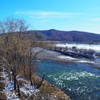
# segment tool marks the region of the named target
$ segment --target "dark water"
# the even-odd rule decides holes
[[[58,86],[66,93],[72,98],[75,100],[100,100],[100,70],[90,67],[89,66],[88,64],[76,63],[64,63],[48,60],[43,60],[36,63],[38,64],[36,65],[41,66],[37,68],[37,75],[41,76],[45,74],[46,75],[45,79],[50,83],[54,85]]]

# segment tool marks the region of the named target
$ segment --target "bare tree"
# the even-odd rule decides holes
[[[28,25],[25,23],[27,22],[22,19],[16,19],[8,17],[9,18],[5,18],[7,19],[3,21],[0,21],[0,33],[7,33],[5,34],[4,43],[4,48],[5,54],[4,58],[7,66],[6,68],[10,70],[8,72],[10,76],[10,73],[12,73],[12,79],[14,82],[14,90],[16,90],[17,79],[16,78],[18,74],[19,71],[18,71],[20,68],[23,58],[22,56],[25,55],[25,50],[26,52],[28,48],[27,41],[23,41],[24,36],[22,34],[24,31],[25,33],[28,28]],[[26,42],[26,46],[25,44]]]
[[[23,33],[25,33],[28,28],[28,26],[25,20],[21,19],[9,18],[10,17],[6,18],[6,20],[2,21],[0,21],[0,33],[3,33],[4,37],[3,36],[3,41],[2,43],[4,47],[3,50],[5,52],[3,56],[3,61],[4,61],[6,65],[6,69],[8,72],[10,79],[14,81],[14,90],[18,89],[19,93],[20,92],[19,87],[19,85],[17,83],[17,76],[19,75],[23,75],[24,77],[28,77],[30,81],[31,85],[33,85],[33,76],[32,76],[34,72],[35,68],[34,63],[35,65],[37,52],[33,57],[32,49],[35,46],[43,45],[41,38],[43,38],[42,35],[37,34],[37,36],[32,38],[32,36],[28,38],[27,39],[26,37]],[[37,87],[39,88],[41,85],[43,81],[44,77],[44,75],[42,79],[39,83]],[[41,41],[37,41],[39,40],[36,38],[40,38],[38,39],[41,40]],[[32,57],[33,58],[35,59],[33,61]],[[41,52],[40,50],[39,54]],[[19,94],[20,97],[20,93]],[[28,37],[28,34],[27,36]]]
[[[0,21],[0,33],[10,33],[21,32],[19,33],[25,32],[28,28],[28,26],[25,20],[21,19],[17,19],[9,17],[7,17],[4,21]]]

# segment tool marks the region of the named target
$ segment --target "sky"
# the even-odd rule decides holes
[[[100,34],[100,0],[0,0],[0,20],[4,20],[6,17],[10,17],[19,18],[26,20],[27,23],[30,24],[30,29],[35,30],[45,30],[54,29],[68,31],[74,30],[83,31],[89,32],[96,33]]]

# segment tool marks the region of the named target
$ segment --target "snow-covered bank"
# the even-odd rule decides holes
[[[51,60],[61,61],[61,62],[80,62],[80,63],[94,63],[93,61],[87,60],[86,59],[74,58],[75,57],[67,56],[60,53],[58,52],[52,51],[52,50],[47,50],[39,47],[35,47],[35,48],[33,48],[32,52],[33,51],[33,54],[36,54],[37,53],[36,57],[37,59],[50,59]],[[42,52],[41,52],[42,51]],[[38,53],[37,52],[38,52]]]
[[[5,93],[7,98],[7,100],[20,100],[20,98],[18,96],[18,92],[16,91],[14,91],[14,82],[9,80],[8,73],[3,69],[5,68],[0,66],[1,69],[2,67],[3,71],[4,72],[0,72],[1,76],[0,77],[3,77],[3,80],[0,80],[0,82],[6,83],[5,84],[5,86],[3,90],[1,92],[0,90],[1,93]],[[20,86],[20,93],[25,95],[28,96],[29,99],[34,93],[35,96],[38,91],[39,93],[39,90],[35,88],[35,87],[30,85],[30,81],[29,83],[26,79],[25,81],[25,78],[17,78],[18,83],[20,81],[24,82],[23,83],[23,86]]]
[[[62,43],[59,43],[55,44],[54,48],[55,46],[54,50],[56,50],[56,51],[64,53],[66,55],[67,55],[77,58],[77,57],[81,59],[82,57],[83,59],[86,58],[86,61],[88,59],[92,60],[97,63],[99,63],[100,61],[100,44],[96,45],[92,44],[76,44],[72,43],[74,44]]]
[[[30,82],[29,81],[24,78],[26,77],[17,77],[17,83],[18,81],[21,96],[19,98],[18,94],[18,90],[15,91],[14,88],[14,82],[9,80],[8,73],[7,73],[5,69],[4,71],[4,67],[0,66],[1,69],[3,69],[3,71],[0,71],[0,83],[1,81],[0,86],[2,82],[5,84],[2,88],[3,88],[0,92],[0,100],[71,100],[69,96],[67,96],[64,92],[59,89],[57,89],[54,87],[52,87],[52,85],[45,81],[43,81],[42,85],[38,90],[35,85],[30,85]],[[36,77],[39,82],[41,80],[41,78],[35,75],[33,75],[35,79]],[[2,76],[2,80],[1,78]],[[59,98],[61,99],[58,99]]]
[[[68,62],[75,63],[81,63],[90,64],[90,67],[93,67],[97,69],[100,69],[100,65],[99,67],[100,63],[100,59],[96,57],[94,60],[87,59],[79,57],[80,58],[76,57],[73,57],[62,54],[60,52],[56,52],[51,50],[48,50],[39,47],[35,47],[34,49],[33,47],[33,54],[37,53],[36,57],[39,61],[41,59],[48,60],[52,60],[56,61],[70,63]],[[42,49],[42,52],[40,52],[41,50]]]
[[[69,56],[61,55],[59,56],[57,57],[61,59],[65,60],[63,59],[70,61],[83,63],[90,63],[94,64],[94,62],[89,60],[81,59],[71,57]]]
[[[59,43],[55,45],[58,47],[70,47],[68,48],[76,47],[77,49],[81,49],[94,50],[98,52],[100,52],[100,45],[95,45],[91,44],[93,45],[89,44],[71,44],[65,43],[67,44],[61,44]]]

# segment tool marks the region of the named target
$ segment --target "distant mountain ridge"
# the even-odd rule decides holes
[[[38,32],[42,34],[46,37],[47,40],[58,41],[75,42],[100,42],[100,35],[95,33],[84,32],[80,31],[63,31],[52,29],[49,30],[39,30]]]

